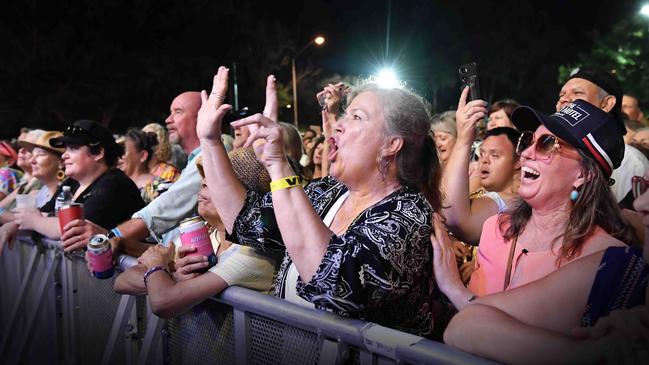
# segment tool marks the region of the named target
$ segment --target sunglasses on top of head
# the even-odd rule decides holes
[[[73,137],[80,137],[82,136],[89,137],[92,139],[97,139],[85,129],[84,128],[77,126],[71,125],[67,127],[63,133],[64,136]],[[87,144],[93,146],[98,145],[101,143],[98,141],[94,142]]]

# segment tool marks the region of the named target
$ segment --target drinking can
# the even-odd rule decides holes
[[[196,247],[196,251],[188,255],[195,255],[206,256],[208,259],[208,266],[204,271],[215,265],[217,262],[217,257],[212,246],[208,229],[203,219],[199,216],[195,216],[181,221],[179,228],[180,234],[180,239],[183,246],[192,246]]]
[[[98,234],[91,237],[87,246],[87,255],[89,263],[95,277],[101,279],[106,279],[112,277],[114,273],[114,269],[112,259],[112,252],[109,240],[107,236],[102,234]]]

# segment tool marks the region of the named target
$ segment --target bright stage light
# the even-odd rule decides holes
[[[646,5],[645,5],[641,8],[640,13],[645,16],[649,17],[649,4],[648,4]]]
[[[380,87],[385,88],[395,88],[400,86],[400,83],[396,75],[393,70],[389,69],[382,69],[376,77],[375,81]]]

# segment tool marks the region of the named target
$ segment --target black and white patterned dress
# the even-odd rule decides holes
[[[342,316],[361,319],[422,336],[433,337],[433,312],[437,312],[435,299],[438,295],[432,270],[432,250],[429,238],[431,231],[431,207],[422,194],[410,188],[402,187],[360,214],[342,236],[332,235],[325,256],[311,281],[307,283],[298,278],[297,291],[299,296],[314,304],[316,308],[333,312]],[[233,241],[259,248],[269,252],[284,252],[284,246],[276,222],[270,193],[262,196],[248,190],[244,207],[236,219],[231,237]],[[337,199],[347,191],[347,187],[330,177],[314,181],[305,187],[305,191],[315,210],[323,218]],[[276,283],[276,295],[284,298],[286,275],[292,259],[285,252]],[[438,327],[435,332],[441,333]]]

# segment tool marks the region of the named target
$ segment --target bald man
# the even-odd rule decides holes
[[[120,250],[127,254],[138,257],[148,246],[136,243],[152,236],[157,242],[165,234],[178,226],[180,221],[197,214],[197,198],[201,183],[201,178],[196,166],[196,158],[200,153],[200,143],[196,133],[197,114],[201,104],[200,92],[184,92],[176,97],[171,104],[169,117],[165,121],[169,134],[170,142],[179,144],[188,156],[188,163],[181,173],[180,178],[172,184],[168,191],[162,194],[145,207],[133,215],[131,219],[110,230],[107,234],[114,244],[119,243]],[[175,238],[168,235],[162,239],[165,243]],[[122,237],[119,239],[112,239],[116,237]]]

